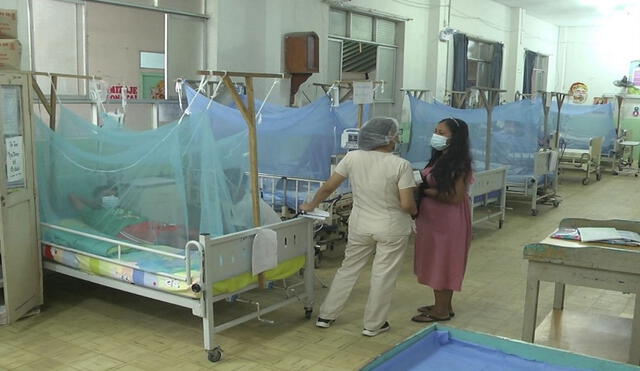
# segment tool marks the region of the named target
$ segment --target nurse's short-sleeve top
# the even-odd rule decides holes
[[[353,207],[348,227],[357,233],[368,234],[379,234],[401,236],[411,233],[411,216],[400,208],[399,190],[415,187],[411,164],[406,160],[387,152],[357,150],[348,153],[336,166],[335,172],[349,179],[353,194]]]

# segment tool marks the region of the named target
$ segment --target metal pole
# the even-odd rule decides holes
[[[561,109],[564,102],[564,100],[567,94],[561,93],[555,92],[557,93],[551,93],[556,96],[556,101],[558,109],[557,115],[556,126],[555,147],[556,149],[559,148],[559,139],[560,123],[560,119]]]
[[[617,114],[617,124],[616,133],[619,137],[620,133],[620,126],[621,112],[621,108],[623,103],[624,97],[620,95],[616,95],[618,111]]]
[[[57,112],[56,114],[57,106],[57,86],[58,76],[52,74],[51,78],[50,99],[49,105],[50,103],[50,130],[55,131],[56,124],[56,120]]]
[[[543,145],[543,148],[546,144],[547,137],[548,135],[548,118],[550,109],[550,105],[551,104],[547,105],[549,98],[550,100],[549,93],[544,91],[538,91],[541,95],[541,97],[543,105],[544,121],[543,132],[543,139],[545,142]]]
[[[490,170],[491,148],[492,122],[492,105],[485,94],[485,89],[477,89],[479,94],[480,100],[484,107],[487,113],[487,124],[485,146],[485,170]]]

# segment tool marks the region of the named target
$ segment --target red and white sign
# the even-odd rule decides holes
[[[125,89],[125,86],[121,85],[112,85],[109,89],[107,99],[114,100],[118,100],[122,99],[122,94]],[[128,100],[138,99],[138,86],[126,86],[126,98]]]

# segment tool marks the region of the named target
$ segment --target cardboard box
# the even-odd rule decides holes
[[[5,40],[0,40],[0,70],[20,70],[21,58],[21,45],[19,41],[15,39],[9,39]]]
[[[17,30],[17,11],[15,10],[0,9],[0,39],[18,39]]]

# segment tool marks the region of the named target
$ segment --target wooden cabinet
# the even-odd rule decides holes
[[[314,32],[303,32],[299,33],[292,33],[285,35],[285,62],[287,72],[294,74],[307,73],[315,73],[319,72],[319,40],[318,35]]]
[[[319,72],[319,36],[314,32],[301,32],[299,33],[291,33],[285,35],[285,63],[286,71],[291,74],[291,82],[290,103],[294,104],[294,96],[298,90],[301,84],[305,82],[313,73]]]
[[[15,72],[0,72],[0,164],[0,239],[0,324],[12,323],[32,311],[43,303],[41,254],[38,244],[38,233],[34,155],[34,136],[31,118],[31,75]]]

